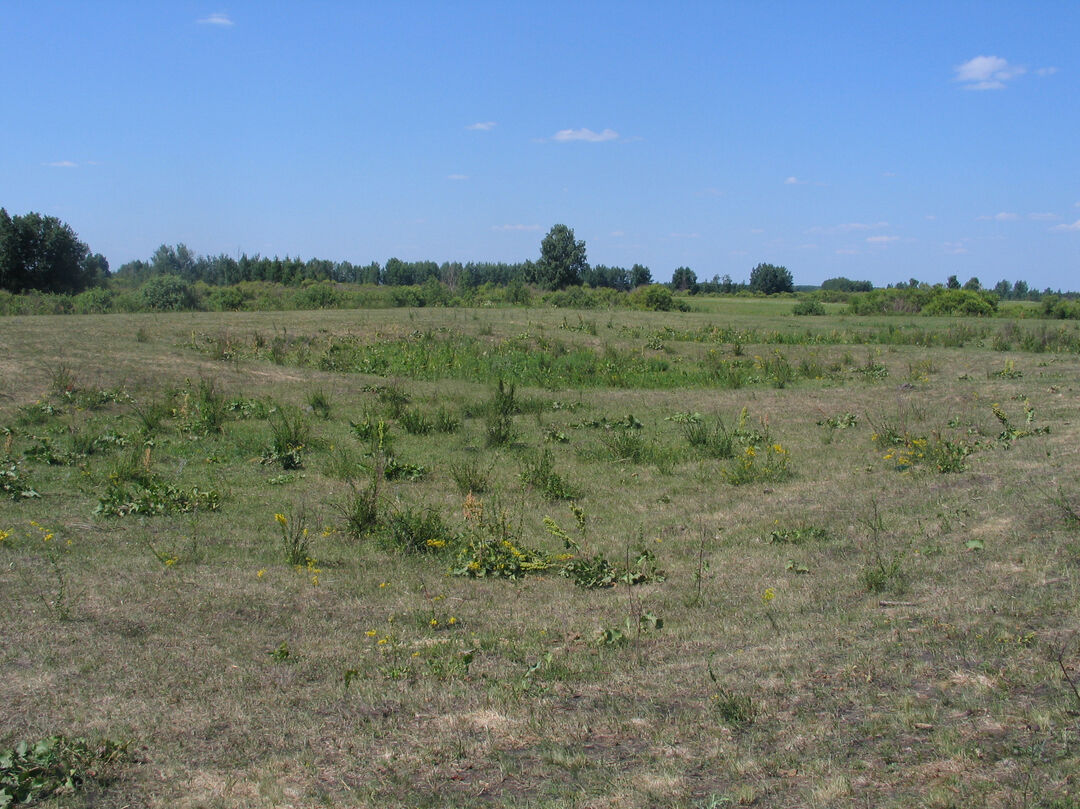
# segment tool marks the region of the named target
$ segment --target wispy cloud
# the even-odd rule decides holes
[[[827,227],[819,226],[812,227],[804,231],[808,234],[814,233],[833,234],[842,234],[856,232],[862,232],[882,229],[888,227],[889,223],[885,221],[881,221],[872,223],[852,222]]]
[[[784,184],[789,185],[798,185],[807,184],[807,181],[801,180],[794,176],[789,176],[784,180]]]
[[[874,235],[866,238],[866,242],[870,244],[888,244],[899,240],[899,237],[894,235]]]
[[[604,129],[600,132],[595,132],[587,128],[580,129],[567,129],[561,130],[556,133],[550,139],[556,142],[575,142],[579,141],[595,143],[613,141],[619,139],[619,133],[609,128]]]
[[[497,126],[497,123],[493,121],[487,121],[485,122],[480,122],[474,123],[466,127],[467,130],[476,131],[489,131],[493,129]]]
[[[56,168],[74,168],[78,166],[78,164],[74,162],[66,160],[59,161],[47,162],[41,165]]]
[[[611,231],[610,236],[618,238],[618,237],[622,237],[626,235],[624,231],[621,230]]]
[[[494,231],[504,232],[523,231],[538,231],[541,229],[541,225],[515,224],[494,225],[491,229]]]
[[[670,238],[677,239],[695,239],[700,238],[700,234],[696,232],[682,233],[674,232],[669,234]]]
[[[955,72],[955,80],[961,83],[966,90],[995,90],[1004,89],[1007,82],[1025,73],[1028,68],[1018,65],[1011,65],[1006,59],[996,56],[984,56],[980,55],[954,68]]]
[[[1057,214],[1046,212],[1032,212],[1027,215],[1027,219],[1035,221],[1051,221],[1062,218]]]
[[[993,215],[983,215],[976,217],[977,221],[996,221],[1001,222],[1010,221],[1014,221],[1019,218],[1018,214],[1011,212],[1000,212]]]
[[[1047,67],[1039,68],[1035,70],[1036,75],[1043,77],[1052,75],[1058,72],[1058,68],[1051,66]]]
[[[1078,220],[1070,224],[1060,224],[1050,228],[1051,231],[1060,232],[1073,232],[1080,231],[1080,218]]]
[[[953,255],[960,255],[969,253],[964,241],[956,241],[954,242],[945,242],[943,245],[943,249],[946,254]]]
[[[221,27],[230,27],[235,24],[226,13],[220,12],[216,12],[196,21],[198,24],[211,25]]]
[[[453,181],[463,181],[469,179],[469,175],[459,174],[449,174],[446,179]]]

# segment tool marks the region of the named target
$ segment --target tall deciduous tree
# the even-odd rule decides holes
[[[649,268],[640,264],[634,264],[631,270],[631,277],[630,282],[632,287],[635,288],[653,283],[653,279]]]
[[[32,213],[11,217],[0,207],[0,287],[16,293],[32,290],[60,293],[73,293],[81,291],[103,279],[108,266],[103,256],[90,256],[89,249],[67,224],[54,217]]]
[[[573,230],[565,225],[555,224],[541,242],[541,256],[533,270],[533,281],[545,289],[562,289],[568,286],[581,284],[584,271],[588,268],[585,241],[575,240]]]
[[[766,294],[774,294],[782,292],[790,292],[794,291],[793,279],[791,274],[785,267],[762,263],[752,269],[749,281],[749,287],[751,291]]]
[[[697,277],[695,272],[688,267],[679,267],[673,272],[671,284],[672,288],[676,290],[687,291],[694,291],[697,286]]]

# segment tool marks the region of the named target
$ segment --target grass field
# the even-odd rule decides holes
[[[62,734],[83,777],[40,800],[49,807],[467,806],[574,807],[1080,807],[1080,330],[1030,321],[789,316],[791,303],[719,301],[692,313],[572,312],[551,309],[413,310],[27,317],[0,319],[0,609],[0,751]],[[17,766],[0,754],[0,789]]]

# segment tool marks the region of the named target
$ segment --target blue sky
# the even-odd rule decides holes
[[[1027,280],[1035,287],[1080,289],[1080,3],[878,3],[396,2],[7,2],[0,17],[0,68],[5,78],[0,114],[0,204],[12,214],[36,211],[61,217],[114,266],[150,255],[159,244],[184,242],[197,253],[241,252],[354,261],[401,259],[518,261],[539,256],[539,240],[555,222],[573,227],[595,265],[647,264],[660,281],[684,264],[703,278],[726,274],[743,281],[759,261],[786,265],[800,284],[842,275],[881,284],[902,280]]]

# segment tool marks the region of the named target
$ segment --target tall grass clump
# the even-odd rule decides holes
[[[513,415],[516,409],[514,384],[506,386],[500,377],[491,400],[488,405],[485,425],[486,429],[486,442],[489,447],[496,447],[508,445],[514,440],[515,434],[513,423]]]

